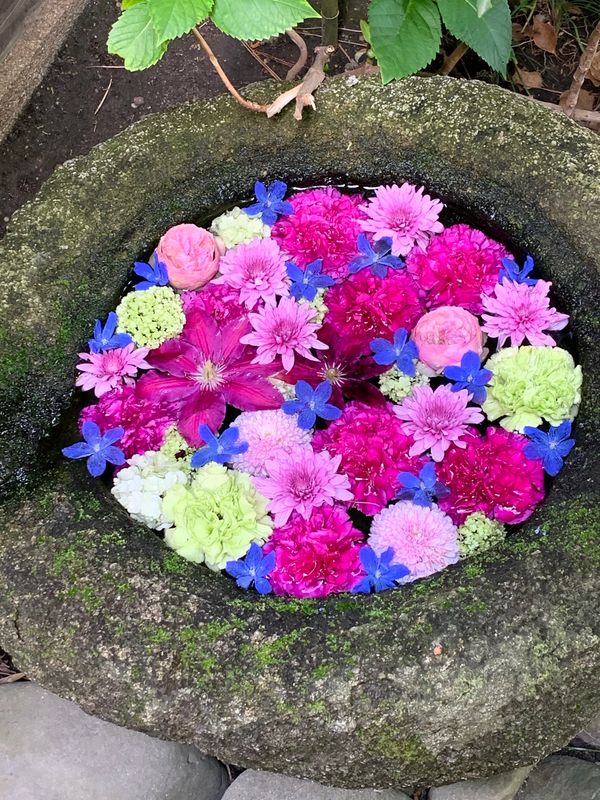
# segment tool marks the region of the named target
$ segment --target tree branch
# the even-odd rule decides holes
[[[286,80],[292,81],[297,77],[306,64],[308,59],[308,49],[305,40],[293,29],[291,29],[286,32],[288,37],[295,43],[299,50],[299,56],[297,62],[291,67],[286,76]]]
[[[571,86],[565,100],[563,108],[565,114],[570,117],[575,117],[576,108],[582,86],[589,72],[593,60],[600,43],[600,22],[598,22],[590,37],[585,50],[581,57],[579,64],[574,74]]]
[[[313,93],[324,80],[325,76],[324,68],[335,51],[332,45],[315,47],[315,58],[303,81],[298,85],[280,95],[266,110],[267,116],[271,117],[281,112],[283,108],[295,99],[296,105],[294,116],[296,120],[301,120],[304,108],[309,106],[315,109],[315,102]]]

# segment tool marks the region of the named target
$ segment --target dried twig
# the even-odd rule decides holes
[[[590,37],[585,50],[581,57],[579,64],[573,77],[572,83],[567,96],[563,107],[564,113],[568,116],[576,119],[577,103],[582,86],[589,72],[593,60],[600,43],[600,22],[598,22]]]
[[[104,103],[108,95],[112,85],[113,80],[112,75],[109,82],[109,83],[100,102],[97,107],[94,113],[94,116],[97,115]]]
[[[242,44],[245,48],[250,54],[260,65],[268,74],[276,80],[281,80],[280,76],[268,65],[262,56],[252,47],[246,42],[242,40]]]
[[[281,94],[268,108],[266,112],[269,118],[281,112],[284,107],[294,100],[297,102],[294,114],[295,119],[301,120],[304,108],[309,106],[315,110],[314,92],[325,79],[324,67],[329,61],[336,48],[332,46],[320,46],[315,49],[315,58],[303,81],[297,86]]]
[[[26,676],[25,673],[19,672],[17,673],[13,673],[6,676],[0,679],[0,685],[13,683],[21,680],[27,677]]]
[[[305,41],[295,30],[291,29],[286,32],[288,37],[295,43],[299,51],[299,56],[297,62],[291,67],[286,76],[286,80],[294,80],[306,65],[308,58],[308,49]]]
[[[460,42],[457,46],[444,61],[437,73],[441,75],[449,75],[461,59],[469,49],[468,45],[462,42]]]

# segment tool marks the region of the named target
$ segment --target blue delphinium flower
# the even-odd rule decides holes
[[[243,209],[246,214],[250,216],[256,216],[260,215],[263,223],[267,225],[274,225],[280,215],[290,215],[293,211],[293,206],[288,202],[283,200],[287,190],[287,184],[282,181],[275,181],[267,187],[262,182],[258,181],[255,184],[255,194],[257,202]]]
[[[84,441],[72,445],[62,450],[63,455],[71,459],[87,458],[87,468],[92,477],[98,477],[103,474],[108,463],[120,466],[125,463],[125,457],[123,451],[114,445],[124,434],[124,429],[120,427],[107,430],[105,434],[101,433],[99,426],[95,422],[87,421],[82,424],[82,433]]]
[[[370,344],[374,355],[374,362],[380,365],[390,365],[395,364],[399,370],[410,377],[416,376],[416,369],[415,360],[418,359],[418,349],[415,343],[408,340],[408,334],[407,330],[403,328],[399,328],[394,334],[393,344],[386,339],[378,338],[372,340]]]
[[[321,274],[322,266],[322,259],[317,259],[306,266],[303,270],[291,261],[286,262],[287,273],[292,283],[291,284],[289,290],[290,295],[297,300],[304,299],[310,302],[315,299],[318,289],[331,287],[336,281],[330,276]]]
[[[451,390],[455,392],[465,389],[471,394],[474,402],[481,405],[486,399],[487,392],[485,387],[491,379],[494,374],[489,370],[481,367],[481,363],[479,355],[473,351],[468,351],[462,357],[460,366],[446,366],[443,371],[444,376],[453,382]]]
[[[542,461],[544,470],[552,477],[556,476],[563,467],[563,463],[575,444],[575,440],[570,437],[572,424],[570,420],[566,420],[557,426],[550,426],[548,433],[527,425],[524,429],[525,434],[531,441],[524,447],[524,454],[530,459]]]
[[[110,312],[104,327],[99,319],[95,321],[94,332],[94,337],[88,341],[90,352],[97,353],[122,347],[124,347],[133,341],[132,337],[128,334],[124,333],[116,333],[116,329],[118,322],[117,316],[115,312]]]
[[[265,556],[260,546],[253,542],[245,558],[234,561],[227,561],[226,566],[227,573],[234,577],[238,586],[244,589],[249,589],[253,583],[257,592],[263,595],[271,593],[273,587],[266,577],[274,570],[276,559],[275,550]]]
[[[513,259],[507,258],[502,258],[501,261],[502,266],[499,275],[499,282],[503,284],[504,278],[512,282],[524,284],[531,286],[537,284],[537,279],[528,277],[534,268],[534,261],[531,256],[527,256],[524,264],[521,269]]]
[[[168,274],[166,264],[160,260],[155,252],[152,259],[154,263],[134,262],[134,273],[144,279],[135,285],[135,290],[146,290],[155,286],[164,286],[168,285]]]
[[[398,581],[410,574],[410,570],[404,564],[391,564],[394,554],[393,548],[388,548],[378,557],[370,546],[366,545],[361,548],[359,556],[363,568],[366,573],[365,577],[352,589],[352,593],[369,593],[372,589],[376,592],[395,588]]]
[[[316,424],[317,417],[327,420],[337,420],[342,414],[340,409],[328,402],[332,392],[332,383],[327,380],[320,383],[314,390],[307,381],[301,380],[295,384],[295,399],[285,401],[282,406],[282,410],[289,415],[298,414],[298,426],[302,429],[308,430]]]
[[[358,249],[361,254],[354,259],[348,267],[349,273],[354,274],[368,267],[375,276],[382,278],[386,277],[389,268],[398,269],[405,267],[405,262],[400,258],[391,254],[392,244],[392,239],[389,237],[383,237],[371,245],[365,233],[361,233],[358,237],[357,242]]]
[[[199,433],[206,444],[191,457],[191,466],[196,469],[202,467],[211,462],[223,464],[231,460],[233,456],[246,452],[249,446],[247,442],[238,442],[239,430],[234,426],[227,429],[219,436],[215,436],[208,426],[203,424],[199,426]]]
[[[408,472],[400,472],[397,477],[398,481],[402,487],[396,496],[400,500],[410,500],[415,504],[420,506],[431,507],[434,498],[442,499],[450,494],[449,488],[437,480],[435,465],[433,462],[428,462],[422,468],[417,476]]]

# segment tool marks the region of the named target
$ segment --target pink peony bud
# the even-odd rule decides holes
[[[459,365],[464,354],[471,350],[481,356],[483,349],[483,334],[477,318],[465,309],[457,306],[441,306],[425,314],[420,318],[412,332],[412,338],[418,348],[420,361],[437,372],[450,365]]]
[[[201,288],[213,278],[218,270],[220,254],[215,238],[210,232],[193,224],[180,224],[169,229],[160,240],[157,249],[158,258],[166,264],[170,284],[177,289],[183,289],[192,290]]]

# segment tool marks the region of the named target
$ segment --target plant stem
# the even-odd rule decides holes
[[[568,92],[564,106],[564,111],[566,115],[572,117],[576,108],[582,86],[589,72],[597,50],[600,44],[600,22],[598,22],[589,39],[585,50],[581,57],[579,64],[573,77],[571,86]]]
[[[337,47],[338,43],[339,2],[339,0],[322,0],[321,6],[322,26],[322,45]]]

